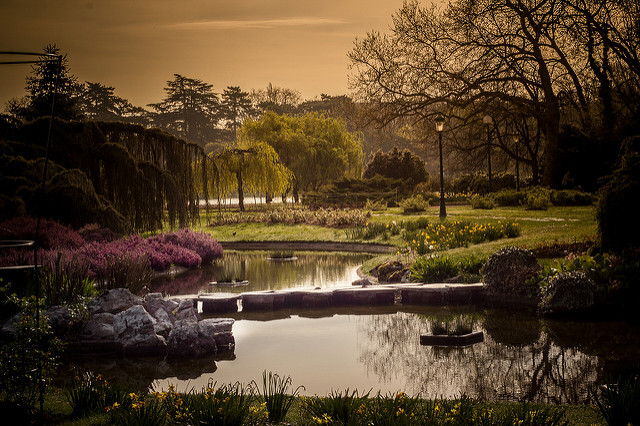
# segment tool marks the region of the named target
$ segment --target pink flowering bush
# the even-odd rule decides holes
[[[39,247],[44,249],[59,248],[77,248],[84,245],[85,241],[79,233],[71,228],[53,220],[43,218],[40,219],[39,242]],[[7,221],[0,223],[0,240],[34,240],[36,233],[36,218],[28,217],[16,217]]]
[[[209,264],[215,259],[222,256],[222,247],[208,234],[204,232],[195,232],[187,228],[178,231],[159,235],[150,239],[162,242],[166,244],[170,243],[176,246],[182,247],[196,253],[200,258],[202,264]],[[173,262],[177,264],[182,263]]]

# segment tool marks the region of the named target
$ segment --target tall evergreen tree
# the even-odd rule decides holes
[[[42,56],[40,61],[32,66],[31,76],[26,78],[26,88],[27,94],[25,98],[10,100],[8,108],[11,114],[25,121],[30,121],[42,116],[47,116],[51,114],[53,96],[55,91],[55,108],[54,113],[56,117],[67,120],[82,118],[78,105],[78,99],[83,86],[77,82],[77,78],[70,73],[67,55],[64,54],[60,61],[52,60],[51,56]],[[60,55],[60,49],[54,44],[49,44],[43,50],[46,55]]]
[[[98,121],[114,121],[144,124],[146,120],[144,116],[148,113],[142,108],[133,106],[129,101],[114,94],[114,87],[104,85],[100,83],[94,83],[86,81],[83,92],[79,102],[80,108],[86,118]]]
[[[164,129],[175,135],[193,143],[197,143],[203,146],[208,142],[214,139],[216,131],[215,126],[218,120],[220,102],[217,94],[213,92],[213,86],[198,79],[189,78],[178,74],[174,74],[174,80],[168,82],[165,88],[166,98],[161,102],[148,105],[156,111],[152,118],[156,126]]]
[[[233,132],[231,139],[235,139],[239,125],[242,123],[243,119],[252,115],[254,111],[252,103],[247,92],[243,92],[239,86],[229,86],[222,92],[222,103],[221,116],[226,122],[226,127]]]

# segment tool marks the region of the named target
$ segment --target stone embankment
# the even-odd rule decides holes
[[[243,312],[266,311],[290,308],[324,308],[350,306],[392,305],[396,304],[415,305],[447,305],[466,304],[480,302],[484,297],[484,288],[482,284],[398,284],[372,285],[367,279],[355,281],[356,286],[331,289],[325,288],[303,289],[292,289],[277,291],[269,291],[249,292],[240,294],[218,293],[199,295],[195,300],[200,303],[202,313],[207,314],[236,313],[241,308]]]

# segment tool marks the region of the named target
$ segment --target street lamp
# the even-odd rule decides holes
[[[492,192],[492,179],[491,156],[491,144],[490,131],[490,127],[493,122],[492,117],[486,114],[483,119],[483,123],[486,125],[487,131],[488,158],[488,183],[489,189],[488,187],[489,192]]]
[[[444,190],[443,166],[442,143],[442,132],[444,128],[445,118],[440,113],[435,119],[435,126],[439,136],[439,149],[440,171],[440,211],[439,216],[441,220],[446,218],[446,212]]]
[[[516,190],[518,191],[520,190],[519,173],[519,138],[517,134],[516,133],[513,137],[513,141],[515,145],[515,149],[516,169]]]

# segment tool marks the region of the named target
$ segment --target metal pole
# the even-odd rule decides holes
[[[487,134],[488,156],[488,191],[492,193],[492,176],[491,155],[491,145],[490,124],[487,124]]]
[[[520,190],[519,167],[519,144],[517,140],[516,143],[516,190],[518,191]]]
[[[440,219],[446,218],[445,196],[444,191],[443,165],[442,142],[442,133],[438,131],[439,137],[439,148],[440,170],[440,211],[439,215]]]

